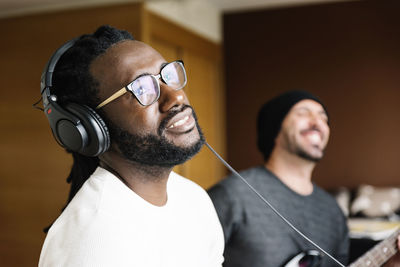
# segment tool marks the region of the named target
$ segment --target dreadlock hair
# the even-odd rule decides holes
[[[90,73],[89,67],[93,60],[106,52],[108,48],[117,43],[126,40],[134,40],[133,36],[128,32],[114,28],[108,25],[100,26],[93,34],[87,34],[80,36],[71,48],[62,55],[57,63],[53,76],[53,89],[58,98],[58,101],[60,105],[70,102],[88,106],[94,109],[99,102],[98,93],[98,84]],[[73,165],[67,180],[71,185],[66,207],[84,183],[99,165],[99,159],[96,157],[89,157],[73,152],[66,150],[73,155]]]

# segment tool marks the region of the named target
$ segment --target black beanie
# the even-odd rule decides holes
[[[315,101],[322,105],[326,112],[327,112],[325,107],[319,99],[315,96],[305,91],[290,91],[277,96],[266,103],[262,106],[258,114],[257,123],[257,142],[259,150],[264,156],[264,160],[268,160],[269,157],[273,149],[275,144],[275,140],[277,136],[280,131],[282,123],[287,114],[294,105],[300,101],[306,99],[310,99]]]

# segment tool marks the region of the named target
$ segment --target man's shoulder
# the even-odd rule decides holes
[[[167,188],[168,186],[168,194],[172,194],[175,196],[179,196],[184,197],[189,199],[204,198],[208,198],[208,196],[204,188],[200,186],[200,185],[189,179],[183,176],[178,174],[175,172],[171,172],[171,173],[169,177]]]
[[[170,174],[168,182],[169,187],[170,186],[176,186],[188,188],[190,189],[204,191],[204,189],[199,185],[193,181],[173,171]]]
[[[240,197],[244,193],[248,192],[249,188],[246,182],[255,188],[260,189],[262,188],[263,191],[268,190],[268,185],[272,182],[268,181],[273,177],[269,173],[264,167],[260,166],[256,166],[248,169],[243,170],[238,174],[246,181],[244,181],[239,177],[235,174],[231,174],[210,188],[208,191],[209,194],[212,198],[220,195],[223,196],[229,196],[233,198]]]
[[[107,214],[110,212],[113,213],[118,212],[123,209],[115,209],[110,206],[116,202],[121,205],[124,201],[131,193],[127,187],[117,178],[110,172],[100,167],[98,167],[90,177],[85,182],[80,189],[60,215],[55,224],[55,225],[74,224],[74,227],[79,226],[85,227],[95,222],[101,222],[100,218],[107,218]],[[112,218],[111,214],[109,217]]]
[[[242,178],[249,182],[254,183],[265,183],[268,179],[272,177],[270,174],[264,167],[260,166],[255,166],[257,167],[253,167],[240,171],[239,173]],[[242,179],[235,174],[230,174],[230,175],[221,180],[218,184],[219,184],[225,187],[241,187],[246,186]]]
[[[326,191],[326,190],[315,184],[314,185],[314,189],[316,194],[315,195],[320,198],[325,199],[325,200],[331,202],[335,202],[336,204],[336,201],[333,195]]]
[[[325,208],[329,210],[330,213],[336,212],[342,214],[344,214],[343,213],[337,201],[333,195],[324,189],[318,186],[319,185],[314,185],[314,189],[315,191],[313,195],[314,195],[315,199],[315,203],[326,206]]]

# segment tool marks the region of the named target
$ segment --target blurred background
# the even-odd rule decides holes
[[[1,129],[0,134],[0,266],[36,266],[45,236],[42,230],[58,217],[67,198],[69,186],[66,182],[72,160],[54,140],[44,114],[31,106],[40,99],[40,75],[47,61],[55,50],[66,41],[84,33],[92,32],[100,25],[107,24],[130,31],[136,38],[152,45],[168,60],[183,59],[188,72],[188,84],[185,90],[197,113],[208,142],[238,171],[262,163],[262,158],[256,147],[256,116],[261,105],[272,97],[287,90],[302,89],[317,95],[326,105],[330,116],[331,138],[325,156],[314,173],[314,181],[331,192],[344,189],[353,194],[361,186],[367,185],[375,189],[397,189],[400,185],[400,163],[398,155],[400,151],[400,74],[400,2],[396,0],[367,1],[231,0],[122,1],[100,0],[26,0],[22,1],[0,0],[0,72],[2,84],[0,102]],[[175,170],[207,189],[228,174],[227,170],[205,147],[197,157]],[[400,198],[393,201],[392,212],[400,208]]]

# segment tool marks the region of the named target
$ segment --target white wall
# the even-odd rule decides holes
[[[222,16],[220,11],[214,6],[203,0],[168,0],[166,1],[152,1],[146,2],[146,8],[151,11],[172,21],[214,42],[220,43],[222,39]]]
[[[178,24],[214,42],[220,43],[222,38],[221,13],[218,8],[207,0],[71,0],[67,1],[61,0],[16,0],[3,2],[0,0],[0,18],[11,17],[43,12],[50,12],[58,10],[63,10],[74,8],[84,8],[92,6],[97,6],[113,4],[136,2],[145,2],[146,8],[157,14]]]

